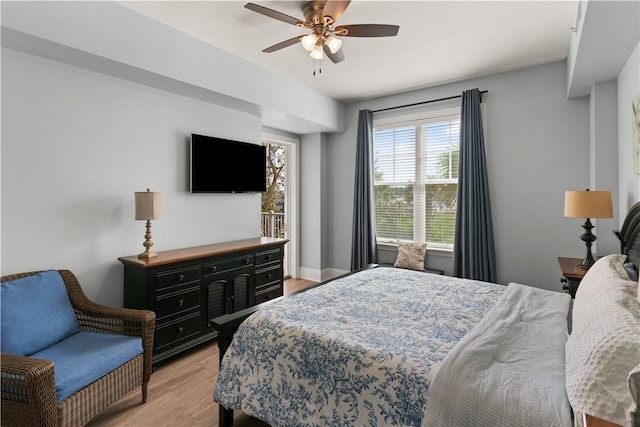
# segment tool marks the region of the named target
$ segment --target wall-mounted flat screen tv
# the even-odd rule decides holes
[[[192,134],[190,144],[190,189],[192,193],[239,193],[262,192],[266,191],[266,146],[215,137]]]

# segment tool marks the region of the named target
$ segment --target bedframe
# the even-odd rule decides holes
[[[571,314],[569,295],[513,283],[506,286],[387,268],[376,268],[348,274],[289,296],[210,321],[219,332],[220,370],[213,398],[219,403],[220,427],[233,424],[233,407],[274,425],[411,425],[434,426],[481,425],[574,425],[640,426],[639,394],[640,390],[640,296],[637,275],[640,258],[640,202],[629,210],[620,230],[615,232],[621,243],[621,254],[602,257],[588,272],[577,291]],[[573,330],[567,339],[567,316],[572,317]],[[388,311],[402,314],[389,316]]]

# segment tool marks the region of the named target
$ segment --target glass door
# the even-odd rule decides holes
[[[285,247],[284,262],[284,278],[297,277],[297,262],[295,257],[297,242],[296,238],[297,208],[297,201],[296,194],[297,182],[295,157],[296,145],[294,139],[275,135],[263,134],[263,143],[267,148],[267,190],[262,194],[261,205],[261,224],[262,236],[290,239]]]

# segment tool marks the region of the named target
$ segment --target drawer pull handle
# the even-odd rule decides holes
[[[185,279],[185,276],[183,274],[179,274],[181,275],[178,275],[177,280],[181,282]]]
[[[184,301],[185,300],[181,299],[179,300],[178,301],[178,307],[182,307],[184,305]]]
[[[265,276],[267,280],[269,280],[273,277],[272,276],[269,272],[269,274],[265,274],[267,275]]]
[[[214,272],[215,272],[217,268],[216,266],[211,266],[213,267],[209,267],[209,272],[213,273]]]
[[[182,328],[184,327],[181,327],[177,328],[177,332],[180,336],[182,334],[184,329]]]
[[[265,259],[268,261],[271,261],[272,257],[272,256],[273,255],[270,254],[266,255]]]
[[[250,259],[246,258],[248,259],[244,259],[244,264],[246,265],[250,264]]]

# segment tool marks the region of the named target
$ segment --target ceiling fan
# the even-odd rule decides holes
[[[302,9],[304,20],[252,3],[246,3],[245,8],[278,20],[310,30],[309,34],[298,36],[278,43],[264,49],[263,52],[270,53],[301,42],[302,46],[309,52],[311,57],[315,59],[321,59],[326,55],[334,63],[338,63],[346,59],[341,49],[342,41],[339,37],[381,37],[396,36],[399,29],[398,25],[372,24],[334,25],[349,5],[351,1],[315,0],[305,3]]]

